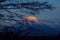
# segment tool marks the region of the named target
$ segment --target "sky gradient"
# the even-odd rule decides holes
[[[48,4],[51,4],[56,7],[56,9],[49,11],[51,10],[46,11],[42,11],[41,10],[40,15],[36,15],[41,19],[39,20],[43,20],[43,23],[45,19],[46,20],[48,21],[47,24],[51,26],[52,25],[54,28],[55,26],[58,28],[59,28],[60,31],[60,0],[22,0],[24,1],[21,0],[9,0],[5,2],[4,1],[4,5],[6,3],[16,3],[17,2],[18,4],[19,1],[22,2],[27,2],[34,1],[45,2],[46,1],[50,3]],[[1,13],[6,14],[8,12],[2,12],[1,10]],[[57,25],[58,25],[58,27],[56,26]],[[18,9],[17,11],[19,11]],[[13,11],[14,11],[14,10],[13,9]],[[45,21],[45,22],[46,22],[47,21]],[[55,23],[52,23],[53,22]],[[53,26],[53,25],[54,25],[54,26]]]
[[[8,1],[2,3],[2,4],[5,4],[5,3],[18,3],[20,1],[20,2],[30,2],[30,1],[49,2],[49,4],[52,4],[52,6],[56,7],[56,9],[53,10],[42,11],[40,12],[40,15],[37,15],[37,16],[41,21],[40,22],[44,23],[42,25],[39,25],[35,23],[32,23],[32,27],[34,27],[34,28],[42,29],[43,30],[43,32],[42,31],[39,31],[39,32],[35,31],[35,32],[37,35],[41,35],[41,34],[43,35],[44,33],[47,35],[52,34],[53,35],[54,34],[60,33],[60,0],[24,0],[22,1],[22,0],[8,0]],[[19,9],[18,10],[13,9],[13,10],[9,10],[13,12],[18,12],[19,15],[20,13],[22,14],[21,11],[19,11]],[[13,26],[16,27],[17,30],[22,25],[18,24],[17,22],[16,25]],[[2,11],[0,10],[0,12],[5,15],[8,15],[8,12],[5,11]],[[32,35],[36,35],[34,34],[34,30],[31,32]],[[15,17],[15,19],[19,19]],[[12,21],[11,23],[13,23]],[[45,32],[47,32],[45,33]],[[38,33],[40,33],[38,34]],[[23,12],[23,11],[22,11]],[[26,15],[26,14],[25,14]],[[28,15],[27,15],[28,16]],[[25,28],[24,28],[25,29]],[[13,29],[12,30],[13,30]],[[15,31],[15,30],[14,30]],[[43,33],[43,34],[42,33]],[[46,33],[47,33],[47,34]]]

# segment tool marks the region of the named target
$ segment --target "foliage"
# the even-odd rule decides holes
[[[48,4],[48,2],[34,2],[33,0],[32,2],[26,2],[24,3],[24,2],[23,3],[9,3],[9,4],[1,4],[2,3],[2,1],[0,1],[1,2],[0,4],[0,12],[5,11],[7,13],[11,15],[4,15],[4,14],[0,14],[0,21],[2,20],[2,21],[4,21],[4,22],[0,22],[0,25],[1,23],[3,24],[3,23],[8,23],[9,24],[10,23],[12,25],[10,22],[6,22],[6,21],[14,21],[20,23],[20,24],[24,24],[25,22],[23,22],[21,23],[20,21],[22,21],[23,19],[25,19],[25,16],[29,14],[30,15],[36,16],[38,14],[39,15],[40,14],[40,11],[43,11],[43,10],[53,10],[55,7],[52,6],[52,5]],[[32,30],[32,29],[35,30],[36,30],[31,27],[31,24],[29,22],[26,22],[26,23],[28,23],[29,25],[27,25],[25,23],[26,27],[28,27],[29,28],[29,30]],[[8,27],[5,27],[4,31],[5,30],[6,33],[9,29]],[[16,11],[11,11],[16,9],[18,10],[17,12]],[[29,32],[25,34],[25,36],[30,33]],[[11,28],[13,28],[13,26]],[[25,13],[23,14],[23,13]],[[7,16],[5,17],[5,16]],[[16,17],[18,17],[16,18]],[[19,11],[20,10],[20,11]],[[19,12],[18,11],[19,11]],[[18,18],[18,19],[17,19]],[[3,25],[2,25],[3,26]],[[23,26],[23,25],[22,25]],[[19,30],[19,29],[18,30]],[[28,30],[28,29],[27,29]],[[21,30],[20,30],[21,31]]]

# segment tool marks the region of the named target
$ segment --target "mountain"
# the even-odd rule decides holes
[[[40,24],[33,22],[34,23],[30,23],[32,24],[30,28],[29,29],[27,25],[29,24],[25,25],[17,23],[11,26],[12,27],[7,27],[4,29],[5,28],[0,28],[0,32],[5,32],[3,31],[10,32],[19,32],[17,33],[21,35],[32,36],[55,36],[59,34],[60,32],[60,31],[55,29],[56,28],[51,27],[48,25],[44,24]]]
[[[56,30],[56,29],[45,24],[40,24],[42,25],[35,23],[34,24],[33,22],[32,27],[36,29],[40,29],[40,31],[38,31],[34,30],[36,31],[32,30],[29,36],[55,36],[59,34],[60,32],[59,30]]]

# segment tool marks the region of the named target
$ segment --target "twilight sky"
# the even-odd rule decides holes
[[[4,4],[7,3],[16,3],[17,2],[18,4],[19,1],[22,2],[28,2],[33,1],[37,1],[44,2],[42,1],[46,2],[45,1],[49,2],[49,4],[51,4],[57,8],[53,10],[43,11],[40,12],[40,15],[36,15],[42,20],[46,20],[48,21],[48,24],[56,25],[60,25],[60,0],[22,0],[24,1],[20,0],[7,0],[9,1],[4,2]],[[8,12],[2,12],[0,13],[5,13],[6,14]],[[13,9],[12,11],[14,11]],[[18,11],[20,10],[16,10]],[[19,13],[21,12],[17,12]],[[47,21],[45,21],[45,22],[46,22]],[[55,23],[52,23],[53,22]],[[55,27],[55,26],[54,25],[54,27]]]
[[[43,12],[45,11],[40,12],[39,18],[41,19],[48,20],[60,20],[60,7],[59,3],[60,5],[60,0],[9,0],[4,3],[15,3],[18,2],[16,3],[21,2],[27,2],[34,1],[38,1],[42,2],[40,1],[44,2],[42,1],[46,2],[45,1],[49,2],[49,4],[51,4],[57,8],[51,11],[49,11]],[[9,1],[10,2],[8,2],[8,1]]]
[[[48,27],[48,24],[50,27],[57,29],[57,30],[60,30],[60,0],[23,0],[23,1],[22,0],[8,0],[8,1],[4,2],[4,5],[5,3],[16,3],[17,2],[18,3],[20,1],[21,2],[39,1],[39,2],[43,2],[44,1],[44,2],[46,1],[49,2],[49,4],[51,4],[57,8],[53,10],[42,11],[40,12],[40,15],[37,15],[40,18],[42,22],[45,23],[47,26],[45,27],[45,30]],[[5,12],[4,12],[0,10],[0,13],[4,14],[4,15],[7,15],[9,13],[5,11]],[[9,10],[13,12],[15,11],[16,12],[15,8],[14,10]],[[17,10],[18,13],[21,13],[21,11]],[[51,28],[52,32],[54,31]],[[19,12],[18,11],[19,11]],[[7,13],[7,14],[6,13]],[[16,18],[16,17],[15,17]],[[13,23],[13,22],[12,22]],[[34,24],[35,25],[35,24]],[[37,26],[36,26],[37,27]],[[49,28],[50,29],[50,28]],[[49,32],[49,31],[48,31]],[[57,32],[56,33],[57,33]]]
[[[50,20],[60,20],[60,7],[59,3],[60,5],[60,0],[40,0],[43,1],[48,1],[48,2],[56,7],[57,8],[51,11],[45,12],[43,12],[41,13],[40,18]]]

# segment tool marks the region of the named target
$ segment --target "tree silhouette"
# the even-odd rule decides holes
[[[0,10],[8,12],[8,13],[12,15],[7,16],[9,15],[5,15],[10,18],[9,19],[11,18],[14,19],[14,17],[22,18],[25,18],[22,16],[25,16],[25,14],[29,14],[32,15],[36,16],[36,14],[41,14],[38,12],[45,10],[45,9],[54,10],[52,9],[56,8],[51,5],[47,3],[49,2],[41,2],[43,3],[37,2],[28,2],[24,3],[16,3],[4,4],[0,4]],[[9,9],[17,9],[23,12],[22,15],[20,12],[19,14],[15,12],[13,12],[10,10]],[[9,7],[10,5],[10,8]],[[29,11],[28,12],[28,10],[29,10]],[[14,15],[15,15],[16,16],[14,16]],[[24,14],[23,14],[23,13],[24,13]]]
[[[4,21],[4,22],[0,22],[1,24],[8,23],[6,24],[10,24],[13,25],[10,23],[10,21],[12,21],[17,22],[21,24],[23,23],[24,25],[24,22],[21,23],[20,20],[25,19],[25,16],[29,14],[30,15],[36,16],[38,14],[39,16],[40,13],[38,12],[45,10],[52,10],[56,7],[54,7],[50,4],[47,3],[49,2],[40,2],[36,1],[35,3],[35,1],[29,2],[15,3],[3,4],[1,3],[5,1],[0,0],[1,4],[0,2],[0,11],[3,12],[3,11],[11,15],[8,15],[0,14],[0,20]],[[26,30],[36,30],[32,28],[31,25],[31,24],[25,26],[29,28]],[[5,33],[6,32],[9,30],[5,28],[6,29]],[[28,34],[29,34],[29,32],[27,33],[26,34],[24,37]],[[17,11],[11,11],[13,10],[19,10]],[[14,18],[16,18],[17,16],[18,20]],[[9,21],[9,22],[5,22],[7,21]],[[29,23],[28,21],[27,23]],[[6,16],[6,17],[5,18],[5,16]],[[4,26],[5,26],[6,25],[4,25]],[[8,25],[8,26],[9,26],[10,25]],[[12,27],[13,27],[14,26],[12,26]],[[20,29],[20,31],[21,31],[21,30]],[[3,26],[3,25],[2,25],[2,26]]]
[[[3,2],[7,0],[5,0],[0,0],[0,2]]]

